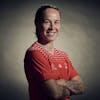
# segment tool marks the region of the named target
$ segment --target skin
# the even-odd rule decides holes
[[[83,93],[84,89],[83,83],[81,78],[79,77],[81,76],[77,76],[75,77],[70,80],[65,80],[61,79],[56,81],[57,85],[63,86],[68,89],[71,93],[71,94],[75,95]]]
[[[59,34],[61,24],[60,26],[60,15],[58,11],[54,9],[50,8],[49,8],[45,10],[44,13],[43,18],[43,22],[38,24],[37,27],[37,29],[40,31],[38,31],[40,35],[40,36],[38,40],[38,42],[45,46],[46,48],[47,50],[48,48],[48,52],[49,50],[52,54],[53,52],[53,47],[54,49],[53,44],[54,40],[56,39]]]
[[[59,34],[61,24],[60,26],[60,16],[59,12],[55,9],[51,8],[47,8],[44,12],[43,15],[44,13],[43,18],[43,22],[38,24],[37,22],[37,29],[39,30],[38,32],[40,35],[39,39],[38,37],[38,42],[42,45],[50,52],[53,54],[54,53],[53,48],[54,48],[53,45],[54,40],[56,39]],[[58,79],[60,80],[54,80],[52,79],[44,81],[43,85],[42,83],[43,90],[47,96],[49,96],[54,99],[63,99],[70,96],[71,95],[77,95],[83,92],[84,90],[83,82],[82,81],[80,77],[81,76],[77,76],[75,77],[70,80]]]

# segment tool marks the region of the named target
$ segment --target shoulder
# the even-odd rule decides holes
[[[44,50],[38,45],[37,44],[36,42],[32,44],[27,50],[26,55],[28,55],[32,58],[37,59],[35,58],[42,59],[47,58],[47,56]]]
[[[43,50],[41,48],[37,48],[34,44],[29,48],[28,49],[26,53],[25,60],[24,60],[26,64],[28,61],[28,65],[30,61],[30,64],[34,64],[32,65],[36,64],[34,65],[40,68],[40,66],[44,68],[45,66],[49,66],[48,58],[46,54],[45,55],[45,51],[44,53]]]

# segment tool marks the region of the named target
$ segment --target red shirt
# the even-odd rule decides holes
[[[43,93],[41,89],[41,85],[43,81],[51,79],[56,79],[54,80],[60,79],[64,79],[69,80],[77,75],[78,75],[78,74],[74,68],[73,67],[70,60],[69,59],[66,53],[62,51],[58,50],[55,47],[54,50],[54,54],[49,53],[42,45],[37,42],[35,42],[27,51],[25,57],[24,63],[25,67],[25,71],[26,75],[29,85],[29,90],[30,100],[48,100],[50,99],[46,97]],[[64,99],[67,100],[69,100],[69,98]]]

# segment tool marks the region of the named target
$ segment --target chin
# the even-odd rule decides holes
[[[49,42],[55,41],[57,39],[55,38],[49,38],[48,41]]]

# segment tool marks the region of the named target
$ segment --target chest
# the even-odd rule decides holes
[[[70,67],[66,59],[62,56],[56,55],[57,56],[53,56],[49,57],[49,61],[51,68],[51,74],[53,74],[55,79],[69,79],[70,75],[69,71],[70,69]]]

